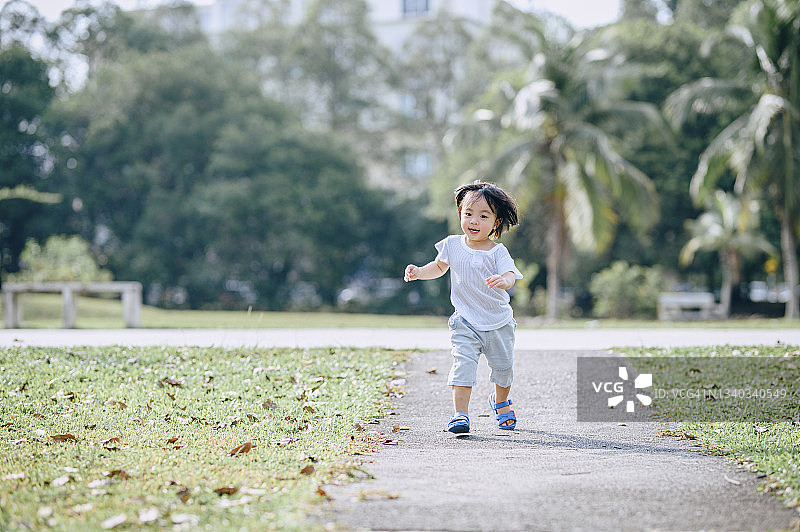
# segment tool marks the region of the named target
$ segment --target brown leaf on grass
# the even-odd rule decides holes
[[[277,446],[285,446],[290,444],[299,440],[299,438],[285,437],[280,440],[272,443]]]
[[[271,400],[267,400],[261,405],[263,409],[272,410],[274,410],[278,408],[278,404]]]
[[[317,411],[312,407],[308,405],[304,405],[303,410],[311,413],[313,413]]]
[[[181,502],[186,503],[190,498],[190,489],[186,487],[185,487],[181,489],[176,494],[181,501]]]
[[[314,474],[316,470],[315,469],[313,465],[309,464],[301,469],[300,473],[304,475],[310,475]]]
[[[239,488],[238,487],[230,486],[223,486],[225,487],[221,487],[214,490],[218,495],[232,495],[238,492]]]
[[[118,401],[112,397],[108,399],[105,403],[105,405],[110,406],[114,406],[120,409],[124,409],[127,408],[127,404],[123,403],[125,402]]]
[[[113,470],[105,471],[104,470],[103,475],[110,478],[118,477],[124,479],[129,479],[130,477],[128,473],[124,470],[118,469]]]
[[[169,438],[165,441],[169,444],[172,444],[176,442],[179,438],[180,437],[172,437],[170,438]]]
[[[316,491],[316,493],[327,500],[332,500],[332,497],[327,494],[327,492],[320,487],[318,487]]]
[[[117,437],[112,437],[105,440],[101,441],[102,446],[106,446],[112,443],[116,443],[120,441],[121,440]]]
[[[169,378],[165,378],[158,381],[157,382],[158,386],[163,388],[165,384],[168,385],[175,387],[181,387],[183,384],[183,382],[173,379]]]
[[[253,446],[251,442],[247,442],[234,448],[230,451],[230,455],[233,456],[238,454],[242,454],[250,452]]]
[[[75,436],[71,434],[57,434],[55,435],[51,435],[51,438],[55,441],[60,442],[67,441],[76,440]]]
[[[435,374],[437,373],[437,369],[433,368],[435,369],[428,370],[427,373],[430,374]]]

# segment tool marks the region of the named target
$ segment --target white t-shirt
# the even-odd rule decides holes
[[[510,297],[506,291],[499,288],[490,288],[486,286],[486,279],[492,275],[513,272],[516,279],[522,279],[522,275],[516,267],[505,245],[498,244],[488,251],[475,250],[467,246],[464,235],[451,235],[434,245],[438,252],[437,259],[449,265],[451,278],[451,301],[457,313],[478,330],[483,331],[493,330],[503,327],[513,319],[513,312],[509,303]]]

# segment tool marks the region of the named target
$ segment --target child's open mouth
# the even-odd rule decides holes
[[[472,234],[478,234],[479,232],[479,230],[477,229],[469,228],[469,232]]]

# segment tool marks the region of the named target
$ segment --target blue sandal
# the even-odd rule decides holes
[[[512,410],[507,413],[503,414],[498,413],[498,410],[512,404],[510,399],[501,403],[495,403],[495,394],[493,391],[488,398],[490,408],[494,411],[497,424],[500,429],[505,430],[513,430],[516,425],[516,417],[514,411]],[[512,422],[509,424],[505,424],[510,421]]]
[[[470,424],[469,419],[467,414],[462,412],[458,412],[450,421],[448,425],[448,431],[458,434],[468,433],[470,430]]]

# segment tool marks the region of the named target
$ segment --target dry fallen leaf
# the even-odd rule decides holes
[[[178,525],[187,523],[191,523],[196,521],[199,519],[195,515],[191,514],[174,514],[170,516],[170,518],[174,524]]]
[[[75,436],[71,434],[58,434],[56,435],[52,435],[51,438],[55,441],[61,442],[65,441],[76,440]]]
[[[105,403],[108,406],[115,406],[120,409],[124,409],[127,408],[127,404],[123,403],[125,402],[118,401],[112,397],[108,399]]]
[[[311,475],[315,473],[315,469],[313,465],[309,464],[300,470],[300,473],[304,475]]]
[[[101,441],[101,444],[105,446],[105,445],[109,445],[109,444],[118,442],[121,440],[117,437],[114,437]]]
[[[172,437],[170,438],[165,441],[169,444],[175,443],[179,438],[180,437]]]
[[[239,488],[232,486],[223,486],[225,487],[221,487],[214,490],[218,495],[232,495],[238,492]]]
[[[437,373],[437,369],[432,369],[427,371],[428,374],[435,374]]]
[[[253,446],[251,442],[247,442],[236,447],[230,451],[230,455],[233,456],[238,454],[242,454],[250,452]]]
[[[181,501],[181,502],[185,503],[189,500],[190,496],[190,489],[185,487],[180,490],[176,494]]]
[[[138,518],[140,523],[149,523],[157,520],[159,516],[158,509],[154,508],[150,508],[148,509],[144,509],[139,512]]]
[[[51,481],[51,485],[56,487],[60,487],[65,485],[71,480],[71,476],[69,475],[66,475],[59,477]]]
[[[327,493],[327,492],[320,487],[318,487],[316,491],[318,495],[319,495],[326,499],[327,500],[332,500],[332,499]]]
[[[124,470],[118,469],[114,469],[116,470],[104,471],[103,475],[110,478],[119,477],[123,479],[129,479],[130,477],[128,473]]]
[[[124,514],[120,514],[109,518],[105,520],[100,524],[103,529],[111,529],[116,527],[126,522],[128,517]]]
[[[261,405],[263,409],[273,410],[278,408],[278,404],[271,400],[267,400]]]
[[[179,387],[183,385],[183,382],[168,378],[165,378],[160,380],[156,383],[160,386],[158,387],[162,387],[166,384],[171,385],[169,386]]]

